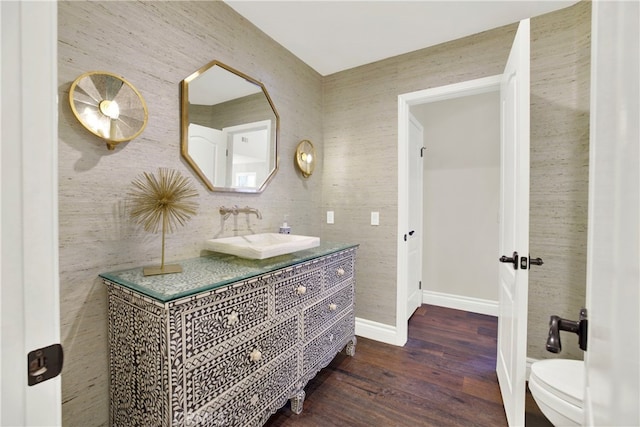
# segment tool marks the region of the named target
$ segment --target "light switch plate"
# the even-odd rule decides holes
[[[327,211],[327,224],[334,224],[334,211]]]
[[[379,226],[379,212],[371,212],[371,225],[377,226],[378,224]]]

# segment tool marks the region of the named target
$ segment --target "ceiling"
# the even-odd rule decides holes
[[[382,59],[424,48],[543,14],[575,4],[578,0],[504,0],[500,1],[470,0],[451,0],[445,1],[423,0],[404,1],[398,0],[375,1],[301,0],[294,1],[250,0],[225,0],[226,3],[276,41],[322,75],[327,75]]]

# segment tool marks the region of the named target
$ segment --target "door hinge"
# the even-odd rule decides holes
[[[423,282],[419,281],[419,288],[421,291],[422,287],[422,283]]]
[[[28,379],[28,385],[31,386],[38,384],[59,375],[62,369],[63,363],[63,350],[61,344],[53,344],[53,345],[32,351],[28,353],[27,373]]]

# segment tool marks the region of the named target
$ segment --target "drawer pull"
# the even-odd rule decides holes
[[[252,350],[249,356],[251,362],[256,362],[260,361],[262,357],[262,353],[257,348]]]
[[[296,294],[300,295],[304,295],[306,292],[306,287],[301,285],[296,288]]]
[[[232,326],[238,323],[239,320],[238,313],[234,311],[227,316],[227,321],[230,326]]]
[[[329,304],[329,307],[330,311],[335,311],[337,308],[337,304],[333,303]]]
[[[339,276],[343,276],[345,274],[345,270],[342,268],[338,268],[337,271],[337,275]]]

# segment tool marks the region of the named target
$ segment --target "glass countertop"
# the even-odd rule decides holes
[[[125,270],[99,274],[103,278],[131,289],[164,303],[201,292],[211,290],[230,283],[267,273],[279,269],[284,268],[326,255],[350,248],[357,247],[357,244],[322,242],[319,247],[261,260],[244,259],[231,255],[211,252],[201,257],[168,263],[182,266],[183,272],[162,275],[144,276],[141,267]]]

